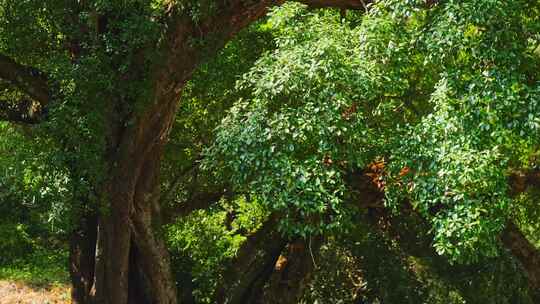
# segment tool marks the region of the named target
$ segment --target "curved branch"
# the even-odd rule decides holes
[[[0,53],[0,78],[5,80],[25,93],[33,99],[40,103],[42,107],[46,106],[49,102],[51,97],[51,92],[47,80],[47,78],[43,72],[33,67],[26,66],[18,63],[14,60]]]

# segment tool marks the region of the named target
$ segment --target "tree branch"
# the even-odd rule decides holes
[[[0,53],[0,78],[5,80],[19,89],[38,102],[39,102],[42,107],[46,106],[50,102],[51,94],[50,89],[48,85],[47,78],[42,71],[35,68],[22,65],[10,58]]]
[[[45,74],[38,69],[20,64],[14,60],[0,53],[0,79],[15,87],[21,92],[27,95],[30,98],[18,98],[13,102],[0,102],[0,120],[24,123],[37,123],[46,106],[50,101],[52,95]]]
[[[209,208],[211,206],[216,203],[222,198],[231,194],[225,190],[218,190],[214,192],[205,192],[195,193],[190,196],[186,201],[180,204],[176,204],[171,207],[164,207],[163,218],[163,223],[169,223],[173,222],[176,218],[180,217],[184,217],[190,214],[195,211]]]
[[[533,246],[513,222],[509,221],[504,229],[501,233],[500,238],[505,246],[521,264],[526,274],[532,291],[540,290],[540,251]],[[348,183],[353,192],[356,194],[357,204],[358,208],[371,208],[371,211],[384,210],[384,205],[382,201],[384,197],[384,189],[375,183],[370,177],[368,171],[351,173]],[[532,170],[527,172],[515,172],[510,175],[510,190],[512,196],[520,193],[526,191],[528,187],[534,187],[540,185],[540,172],[536,170]],[[414,213],[416,212],[409,206],[407,212]],[[534,295],[535,297],[540,295]]]

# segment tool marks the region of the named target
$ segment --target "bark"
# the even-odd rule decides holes
[[[263,304],[298,304],[307,286],[310,282],[316,267],[316,262],[319,256],[319,250],[323,242],[321,237],[315,237],[309,240],[299,240],[289,243],[285,251],[278,259],[268,283],[264,290],[264,293],[257,302]]]
[[[160,234],[159,173],[161,157],[180,99],[180,94],[186,82],[203,58],[202,54],[214,54],[220,48],[239,30],[263,15],[271,0],[245,6],[243,1],[233,1],[233,3],[225,2],[219,6],[217,15],[201,24],[195,24],[191,17],[177,12],[172,6],[169,29],[162,47],[163,61],[151,68],[150,75],[154,82],[151,98],[146,108],[131,119],[135,122],[125,128],[124,118],[114,116],[115,109],[110,110],[111,127],[108,137],[109,172],[103,196],[108,203],[108,214],[100,217],[95,279],[93,293],[97,303],[110,304],[124,304],[130,301],[130,285],[141,287],[145,290],[145,297],[149,303],[176,303],[176,289],[170,270],[168,254]],[[195,46],[193,39],[209,39],[213,39],[202,49]],[[126,101],[122,98],[113,98],[119,104]],[[142,274],[135,272],[134,267],[142,270]]]
[[[520,263],[528,279],[530,290],[533,291],[533,295],[535,299],[540,300],[540,253],[536,247],[534,247],[514,223],[509,222],[506,227],[501,236],[501,239],[505,246]]]
[[[155,83],[148,106],[133,118],[134,123],[125,128],[124,118],[115,116],[115,109],[109,110],[111,124],[108,136],[109,177],[105,185],[104,197],[108,205],[108,215],[101,216],[99,226],[98,255],[93,293],[97,303],[112,304],[128,304],[130,283],[145,287],[146,297],[150,303],[176,303],[176,289],[170,270],[168,254],[160,234],[159,175],[161,156],[179,103],[181,90],[201,60],[201,54],[204,50],[197,49],[191,41],[206,29],[196,26],[190,18],[185,16],[175,16],[173,29],[165,43],[164,61],[152,69],[150,74]],[[238,11],[227,10],[216,18],[215,23],[227,23],[222,25],[215,24],[206,30],[206,34],[213,32],[222,38],[208,44],[208,52],[216,52],[231,35],[260,16],[245,16],[252,11],[248,8],[240,7]],[[145,275],[131,275],[133,266],[139,267]],[[246,17],[242,22],[231,25],[232,18]],[[255,5],[261,14],[267,6]],[[125,101],[122,97],[112,98],[119,104]],[[130,278],[134,278],[136,282],[130,282]],[[136,249],[136,254],[129,253]]]
[[[110,203],[108,213],[101,216],[100,220],[94,292],[96,303],[176,303],[176,290],[170,270],[168,253],[161,235],[161,231],[158,182],[162,144],[156,144],[153,149],[148,152],[143,160],[137,153],[131,154],[131,167],[126,163],[120,163],[116,177],[109,182],[106,193]],[[163,131],[159,130],[153,130],[159,134]]]
[[[540,170],[534,169],[533,170],[519,171],[514,171],[510,172],[508,180],[509,188],[509,195],[514,197],[526,191],[530,188],[538,188],[540,185]]]
[[[150,155],[154,156],[154,161],[148,161],[143,169],[144,174],[137,185],[135,196],[135,200],[134,211],[132,215],[132,227],[134,246],[140,254],[140,258],[136,260],[137,268],[143,271],[144,275],[144,285],[153,303],[176,303],[176,289],[170,268],[170,258],[164,241],[161,235],[161,212],[159,202],[159,187],[160,159],[161,151],[154,151]]]
[[[81,218],[77,227],[72,231],[70,239],[70,245],[69,268],[72,285],[71,294],[73,304],[86,304],[90,303],[90,290],[93,284],[94,277],[95,257],[95,250],[97,235],[97,216],[94,214],[84,214]]]
[[[256,303],[262,294],[264,285],[266,284],[272,273],[277,260],[288,241],[276,230],[277,218],[272,217],[256,232],[247,239],[240,249],[237,256],[228,268],[216,291],[215,298],[215,303],[224,304],[224,303],[231,304]]]

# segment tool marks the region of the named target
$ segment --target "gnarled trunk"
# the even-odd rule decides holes
[[[94,284],[92,292],[95,303],[176,303],[176,292],[173,278],[170,272],[169,257],[160,233],[159,225],[151,219],[156,215],[152,205],[147,203],[141,207],[136,207],[137,211],[133,211],[129,217],[120,217],[117,212],[107,215],[103,215],[100,220],[98,241],[96,251],[96,262]]]
[[[110,151],[108,178],[103,188],[102,200],[104,209],[99,218],[94,285],[92,289],[92,294],[95,303],[104,304],[151,303],[167,304],[176,302],[176,290],[170,267],[169,256],[161,232],[161,214],[159,204],[159,182],[161,155],[176,111],[179,96],[166,96],[169,98],[158,100],[147,109],[131,127],[125,128],[112,126],[109,136],[109,153]]]

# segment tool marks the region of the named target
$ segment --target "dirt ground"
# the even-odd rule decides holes
[[[69,295],[69,286],[28,286],[23,283],[6,281],[0,280],[0,304],[70,304]]]

